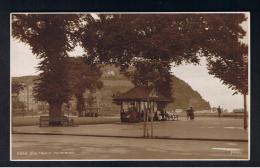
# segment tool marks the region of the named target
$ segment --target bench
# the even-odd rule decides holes
[[[45,126],[49,126],[50,118],[49,116],[40,116],[39,126],[41,127]],[[60,126],[74,126],[74,120],[72,119],[68,120],[70,119],[66,116],[63,116],[61,121],[62,125]]]
[[[180,119],[178,117],[180,116],[173,114],[172,116],[174,121],[175,119],[176,121]]]
[[[40,120],[39,125],[41,127],[45,126],[49,126],[49,116],[40,116]]]

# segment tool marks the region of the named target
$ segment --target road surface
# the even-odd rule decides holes
[[[247,148],[249,144],[246,142],[209,141],[185,140],[150,139],[130,138],[97,137],[91,136],[79,136],[57,135],[36,135],[14,134],[12,137],[12,160],[60,160],[58,159],[67,160],[106,160],[147,159],[247,159],[248,152]]]

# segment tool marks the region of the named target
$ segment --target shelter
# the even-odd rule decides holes
[[[158,110],[163,110],[163,109],[167,103],[171,102],[171,100],[167,98],[155,89],[151,87],[139,86],[137,86],[124,93],[116,95],[113,96],[113,102],[121,106],[120,114],[121,116],[121,121],[124,122],[136,122],[141,121],[143,120],[144,112],[148,109],[153,113],[157,111]]]

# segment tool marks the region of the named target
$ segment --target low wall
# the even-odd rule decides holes
[[[78,125],[98,124],[107,124],[120,122],[120,118],[118,117],[70,117],[71,120],[71,118],[73,119],[75,124]],[[39,116],[31,117],[25,116],[27,117],[14,117],[13,120],[13,126],[24,126],[39,125]]]

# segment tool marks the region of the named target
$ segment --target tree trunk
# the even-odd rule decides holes
[[[49,123],[50,126],[58,126],[62,125],[62,121],[63,115],[61,108],[62,108],[62,103],[49,103],[49,114],[50,118]]]
[[[248,116],[247,111],[247,103],[246,94],[243,94],[244,100],[244,129],[246,130],[248,128],[248,124],[247,120]]]

